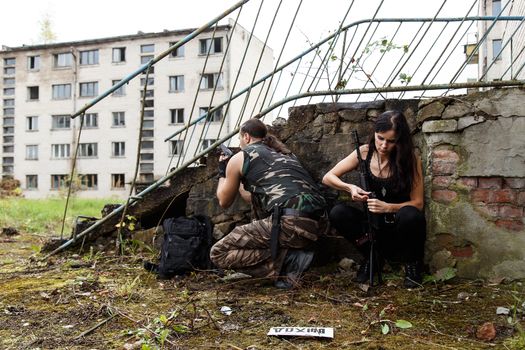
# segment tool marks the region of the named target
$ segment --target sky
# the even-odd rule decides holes
[[[165,30],[196,28],[206,23],[239,1],[237,0],[150,0],[146,1],[130,0],[91,0],[87,2],[68,0],[20,0],[8,2],[8,15],[4,13],[0,22],[0,44],[13,47],[38,44],[42,20],[48,17],[57,38],[56,42],[65,42],[133,34],[139,32],[159,32]],[[440,17],[463,17],[474,3],[474,0],[283,0],[263,0],[262,11],[264,15],[259,18],[254,34],[263,41],[272,22],[274,10],[280,5],[279,13],[268,41],[269,46],[274,49],[274,58],[278,55],[298,4],[302,4],[281,62],[298,54],[308,48],[308,41],[315,43],[324,38],[338,27],[350,3],[354,3],[345,24],[371,17],[382,2],[377,18],[428,17],[432,18],[441,6]],[[250,0],[243,8],[239,23],[248,30],[252,28],[261,0]],[[407,44],[413,36],[412,29],[406,29],[396,37],[396,44],[400,45]],[[457,60],[465,60],[462,51],[458,47]],[[438,36],[438,29],[433,28],[434,32],[426,37]],[[376,33],[376,37],[387,36],[392,33]],[[474,6],[474,15],[478,6]]]
[[[197,27],[205,23],[237,2],[233,0],[193,0],[189,1],[175,0],[150,0],[146,1],[130,0],[92,0],[85,2],[66,0],[19,0],[10,2],[4,9],[8,9],[8,13],[4,13],[0,22],[0,45],[15,46],[29,45],[38,43],[41,21],[48,15],[58,42],[79,40],[133,34],[138,31],[149,32]],[[313,39],[318,39],[337,26],[351,0],[303,0],[296,28]],[[442,4],[443,0],[385,0],[377,17],[431,17]],[[349,19],[360,19],[371,16],[381,0],[356,0]],[[446,16],[463,16],[473,0],[448,0],[441,13]],[[246,6],[246,10],[241,19],[242,25],[250,29],[259,0],[253,0]],[[298,0],[284,0],[280,11],[283,16],[293,16]],[[262,11],[267,14],[270,8],[276,8],[280,0],[266,0]],[[271,15],[265,15],[262,20],[271,21]]]

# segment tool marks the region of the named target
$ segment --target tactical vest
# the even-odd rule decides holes
[[[280,153],[260,142],[248,145],[244,150],[244,162],[242,172],[242,181],[245,189],[250,192],[258,204],[266,213],[270,213],[275,205],[285,208],[291,208],[312,213],[317,213],[325,208],[325,201],[313,179],[292,154],[286,155]]]

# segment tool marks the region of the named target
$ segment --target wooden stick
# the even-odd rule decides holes
[[[114,318],[117,314],[116,314],[111,315],[111,316],[96,324],[92,327],[81,333],[77,336],[73,339],[75,340],[79,340],[78,339],[83,337],[91,333]]]

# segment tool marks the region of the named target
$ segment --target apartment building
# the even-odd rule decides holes
[[[491,29],[492,21],[485,21],[478,24],[478,39],[482,39],[488,30],[487,38],[482,42],[479,48],[478,78],[485,81],[500,80],[525,79],[525,68],[523,67],[525,63],[525,25],[520,21],[498,21]],[[525,0],[479,0],[479,16],[498,16],[501,12],[501,16],[525,16]]]
[[[139,172],[139,181],[148,183],[166,174],[173,155],[175,163],[183,151],[192,153],[216,141],[221,123],[225,119],[221,135],[232,130],[243,104],[241,100],[232,103],[226,114],[220,110],[208,117],[206,139],[198,143],[199,126],[190,144],[183,147],[180,140],[163,141],[188,122],[193,107],[192,121],[230,96],[233,82],[237,81],[235,92],[249,85],[256,71],[258,77],[271,71],[273,67],[273,52],[254,36],[247,46],[250,34],[244,29],[230,23],[202,33],[154,66],[147,80],[145,74],[137,77],[88,110],[84,117],[73,181],[80,197],[126,197],[134,172],[139,137],[141,142]],[[0,90],[2,97],[2,176],[20,180],[24,195],[29,198],[39,198],[57,195],[66,188],[72,167],[81,118],[70,119],[70,115],[194,30],[187,29],[54,44],[4,48],[0,52],[1,71]],[[139,136],[140,114],[144,85],[146,98],[143,129]],[[246,47],[250,47],[243,66],[239,69],[241,58]],[[256,110],[256,100],[243,108],[247,111]],[[257,69],[260,52],[264,53]],[[230,48],[225,50],[231,36]],[[205,60],[206,68],[202,75]]]

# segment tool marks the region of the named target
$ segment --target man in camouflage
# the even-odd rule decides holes
[[[328,228],[324,213],[325,201],[314,181],[298,161],[283,144],[274,137],[267,134],[266,126],[257,119],[250,119],[242,125],[240,133],[240,146],[242,151],[227,159],[221,156],[217,194],[220,206],[228,208],[234,200],[238,190],[244,199],[251,202],[259,217],[252,223],[237,227],[213,246],[210,255],[212,261],[219,267],[241,271],[255,277],[264,277],[275,278],[286,274],[286,279],[276,282],[276,286],[283,288],[290,288],[301,274],[309,265],[313,257],[313,245],[320,235],[324,234]]]

